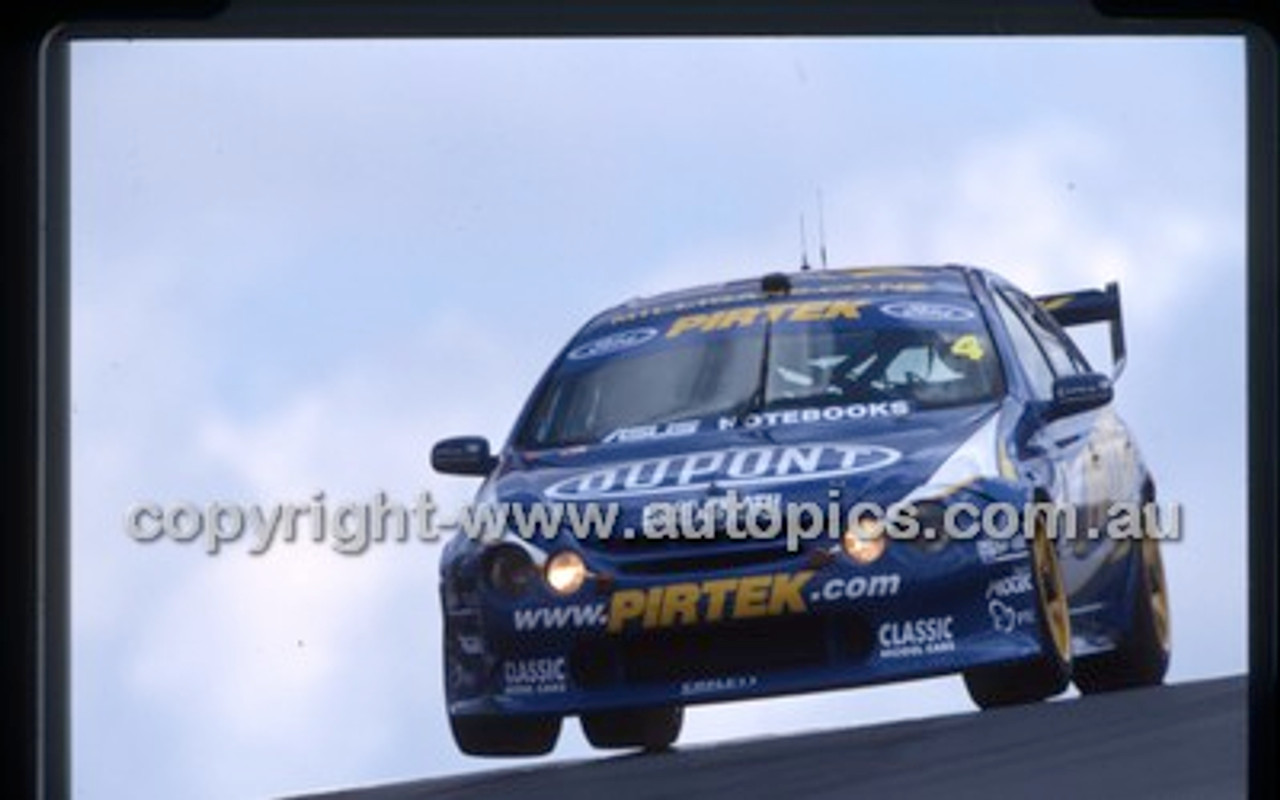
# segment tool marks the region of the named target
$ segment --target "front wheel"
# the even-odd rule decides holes
[[[557,716],[543,716],[531,717],[486,715],[482,716],[454,716],[449,717],[452,734],[459,749],[468,755],[481,756],[519,756],[540,755],[550,752],[554,747],[561,729],[561,718]]]
[[[630,709],[582,714],[580,719],[584,734],[593,747],[604,749],[640,748],[649,751],[656,751],[668,749],[678,738],[683,723],[683,706],[667,706],[655,708]]]
[[[1032,567],[1037,599],[1038,625],[1045,652],[1032,660],[974,668],[963,675],[967,690],[974,703],[983,709],[1034,702],[1059,694],[1067,688],[1072,674],[1070,621],[1068,601],[1060,570],[1055,543],[1048,535],[1046,515],[1038,514],[1033,522]]]
[[[1130,631],[1114,650],[1080,660],[1073,680],[1082,694],[1092,694],[1123,689],[1157,685],[1163,682],[1171,655],[1171,632],[1169,620],[1169,597],[1158,540],[1149,535],[1143,537],[1139,554],[1139,579],[1130,614]]]

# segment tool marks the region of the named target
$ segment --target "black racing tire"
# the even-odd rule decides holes
[[[982,709],[1038,702],[1063,692],[1069,685],[1072,673],[1070,622],[1068,600],[1059,565],[1055,541],[1048,536],[1044,514],[1037,514],[1032,523],[1035,527],[1031,545],[1033,574],[1037,600],[1037,623],[1044,653],[1030,660],[974,668],[963,673],[966,688],[973,702]]]
[[[497,715],[455,716],[450,715],[450,726],[455,742],[462,752],[475,756],[528,756],[545,754],[551,751],[557,742],[561,727],[561,718],[557,716],[501,716]]]
[[[581,714],[580,720],[584,734],[592,746],[601,749],[627,749],[638,748],[648,751],[660,751],[668,749],[678,739],[683,721],[683,706],[664,706],[655,708],[642,708]]]
[[[1133,597],[1128,635],[1113,650],[1079,659],[1074,676],[1075,685],[1083,695],[1163,684],[1171,653],[1168,591],[1158,540],[1145,535],[1138,550],[1138,585]]]

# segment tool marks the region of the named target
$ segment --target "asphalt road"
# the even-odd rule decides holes
[[[821,798],[825,797],[926,798],[1125,798],[1232,798],[1246,795],[1246,678],[1235,677],[1006,709],[743,742],[678,748],[666,753],[606,755],[594,760],[500,770],[314,795],[329,800],[406,800],[410,798],[466,798],[517,797],[523,800],[581,798],[703,798],[714,797]]]

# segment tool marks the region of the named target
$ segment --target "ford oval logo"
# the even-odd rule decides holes
[[[884,313],[890,316],[906,320],[926,322],[957,322],[973,319],[975,315],[972,310],[955,305],[914,301],[905,301],[882,304],[878,308]]]
[[[617,332],[598,338],[577,346],[568,352],[567,358],[571,360],[580,360],[599,356],[627,349],[641,345],[655,337],[658,333],[657,329],[649,327],[631,329]]]
[[[731,489],[840,477],[880,469],[901,459],[901,452],[884,446],[861,444],[814,444],[807,445],[750,447],[682,454],[621,463],[578,474],[554,483],[543,491],[546,497],[556,500],[602,500],[704,489],[714,482],[717,487]]]

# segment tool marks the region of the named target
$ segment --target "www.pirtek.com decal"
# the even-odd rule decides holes
[[[784,573],[671,584],[640,589],[623,589],[615,591],[609,601],[518,609],[513,612],[513,622],[517,631],[599,628],[615,633],[631,628],[648,629],[805,613],[815,604],[897,596],[902,578],[895,573],[829,579],[820,586],[808,588],[814,572],[802,571],[791,574]]]

